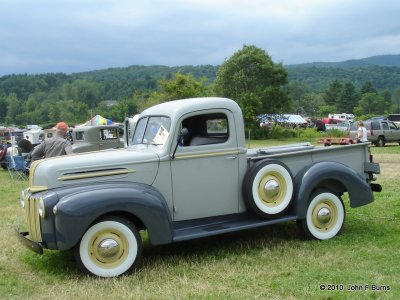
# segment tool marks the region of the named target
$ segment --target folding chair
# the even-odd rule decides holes
[[[6,156],[8,169],[11,178],[15,180],[26,180],[27,178],[27,170],[24,158],[21,156]]]

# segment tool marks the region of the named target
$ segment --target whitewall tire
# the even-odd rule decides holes
[[[309,239],[324,240],[330,239],[340,233],[343,227],[345,219],[345,209],[342,201],[336,194],[324,190],[320,190],[313,194],[312,198],[307,208],[306,219],[298,221],[298,224],[303,234]]]
[[[116,217],[104,219],[93,225],[86,231],[81,240],[75,249],[75,257],[80,268],[87,273],[101,277],[113,277],[128,273],[135,269],[141,261],[142,242],[138,232],[132,223],[122,218]]]
[[[262,161],[253,166],[246,175],[243,186],[243,193],[245,200],[255,213],[264,217],[268,217],[280,215],[282,213],[286,210],[291,202],[294,188],[292,175],[289,169],[281,162],[273,160],[269,160],[267,161]]]

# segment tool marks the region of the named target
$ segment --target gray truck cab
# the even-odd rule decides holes
[[[171,174],[171,183],[165,186],[165,180],[156,178],[154,185],[165,196],[174,221],[208,217],[218,215],[236,213],[244,210],[241,200],[241,196],[239,180],[246,170],[246,151],[244,143],[242,116],[239,108],[235,102],[224,99],[199,99],[188,101],[176,101],[157,106],[144,111],[138,121],[132,143],[137,147],[144,143],[149,143],[160,150],[159,154],[160,158],[159,173],[164,174]],[[180,136],[181,130],[186,130],[186,135]],[[189,194],[192,201],[187,201]],[[142,131],[146,132],[142,139]],[[213,200],[220,199],[217,203]],[[167,116],[165,112],[171,112]]]

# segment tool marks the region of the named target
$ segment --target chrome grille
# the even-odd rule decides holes
[[[38,211],[38,203],[39,199],[37,197],[37,199],[31,196],[27,195],[25,198],[25,209],[28,227],[28,230],[30,239],[36,242],[41,242],[42,240],[41,236],[40,221],[40,217]]]

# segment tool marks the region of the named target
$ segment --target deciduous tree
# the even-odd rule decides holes
[[[215,91],[218,95],[230,98],[236,101],[242,109],[247,127],[256,125],[255,118],[258,115],[264,113],[274,114],[275,113],[283,113],[289,110],[291,102],[287,92],[283,91],[282,87],[287,83],[287,72],[281,64],[275,64],[267,53],[263,50],[254,46],[249,46],[245,45],[242,49],[236,52],[219,67],[215,84]]]
[[[139,111],[156,104],[167,101],[188,98],[204,96],[210,95],[209,94],[208,86],[206,84],[207,78],[204,77],[198,80],[194,78],[192,74],[187,75],[179,73],[175,73],[170,79],[162,79],[158,81],[158,85],[161,91],[151,93],[150,96],[145,98],[141,97],[137,105]]]
[[[356,115],[366,115],[377,114],[381,114],[383,113],[383,109],[385,105],[385,101],[383,97],[375,93],[366,93],[362,95],[362,96],[355,111]]]

